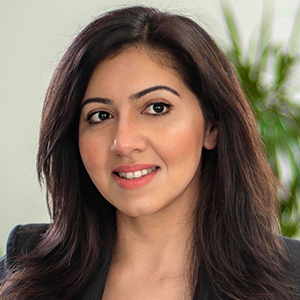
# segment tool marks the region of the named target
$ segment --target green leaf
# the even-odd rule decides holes
[[[230,8],[228,3],[225,4],[225,2],[221,2],[223,15],[224,15],[226,24],[230,34],[231,41],[233,48],[234,52],[233,53],[238,62],[242,53],[241,48],[241,42],[237,28],[236,22],[234,17],[232,13],[232,9]]]
[[[273,9],[272,7],[272,12],[271,14],[269,8],[267,11],[266,6],[265,4],[262,19],[260,31],[260,35],[258,39],[255,57],[252,73],[252,77],[258,79],[262,72],[266,70],[266,66],[268,61],[269,55],[269,48],[271,33],[271,27],[273,16]]]

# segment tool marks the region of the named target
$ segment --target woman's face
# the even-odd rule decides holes
[[[82,104],[79,126],[79,145],[81,157],[88,174],[102,195],[120,212],[132,217],[150,215],[171,207],[176,207],[180,208],[192,205],[199,193],[199,172],[197,172],[203,147],[210,149],[214,148],[216,143],[216,130],[212,130],[210,125],[205,126],[203,116],[196,97],[185,85],[176,71],[158,64],[150,57],[144,49],[129,48],[118,55],[101,63],[95,70],[89,82]]]

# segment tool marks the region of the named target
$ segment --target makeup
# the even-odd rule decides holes
[[[159,168],[157,166],[148,164],[137,164],[133,165],[123,165],[118,167],[113,171],[112,175],[114,179],[119,186],[124,189],[134,189],[139,188],[148,184],[155,177],[157,173]]]

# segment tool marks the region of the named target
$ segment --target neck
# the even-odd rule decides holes
[[[169,211],[159,212],[150,216],[130,217],[117,211],[117,235],[114,254],[112,262],[125,268],[141,270],[144,272],[161,274],[160,276],[171,274],[175,276],[181,276],[185,273],[186,259],[188,255],[191,235],[192,231],[192,225],[191,216],[188,212],[184,213],[178,209],[173,212],[171,207]]]

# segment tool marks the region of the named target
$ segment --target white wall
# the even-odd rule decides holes
[[[37,182],[35,167],[35,158],[37,150],[38,134],[41,109],[44,95],[54,69],[63,52],[80,29],[101,13],[107,10],[126,5],[139,4],[144,4],[183,13],[194,18],[200,22],[223,43],[227,41],[218,0],[205,0],[191,1],[167,0],[139,1],[132,2],[120,0],[13,0],[0,0],[0,101],[1,105],[0,116],[0,214],[0,250],[4,251],[5,241],[10,230],[16,223],[49,222],[46,208],[45,197]],[[268,1],[270,7],[275,6],[275,23],[273,27],[273,34],[274,40],[287,41],[299,1],[295,0]],[[239,19],[241,30],[246,41],[258,23],[262,12],[263,0],[232,0],[231,2]]]

